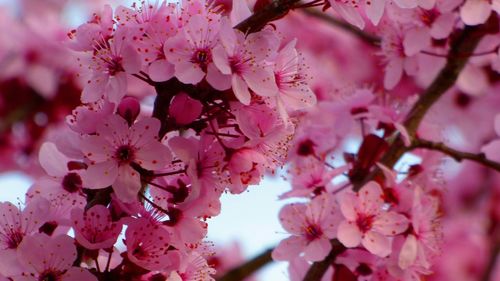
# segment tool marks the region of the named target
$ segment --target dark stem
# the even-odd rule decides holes
[[[309,269],[306,275],[302,281],[312,281],[321,280],[324,274],[332,264],[338,255],[342,254],[346,249],[337,239],[331,239],[332,249],[328,255],[323,261],[319,262],[315,262]]]
[[[356,27],[342,20],[335,18],[315,9],[304,9],[304,13],[310,16],[324,21],[330,24],[348,32],[356,36],[367,44],[376,46],[380,45],[381,39],[375,35],[367,33]]]
[[[417,130],[421,122],[428,111],[455,83],[459,74],[466,64],[470,56],[459,57],[457,54],[472,54],[477,45],[486,33],[486,25],[480,25],[478,26],[466,26],[455,38],[448,56],[447,63],[429,87],[425,90],[406,117],[404,124],[411,138],[415,138]],[[380,162],[387,167],[393,167],[394,165],[408,149],[404,144],[399,135],[392,143],[384,156]],[[325,261],[314,263],[309,270],[304,281],[316,281],[321,279],[328,267],[324,265]],[[377,168],[362,181],[352,187],[357,192],[363,187],[365,183],[383,173]],[[335,248],[328,254],[336,258]],[[338,243],[336,238],[332,242]],[[334,261],[328,261],[329,265]]]
[[[273,249],[268,249],[259,255],[239,266],[230,270],[226,274],[221,277],[216,280],[218,281],[239,281],[244,279],[250,276],[270,262],[272,261],[271,254]]]
[[[301,1],[299,0],[272,0],[270,4],[267,5],[263,8],[245,20],[234,27],[235,28],[245,33],[252,33],[257,32],[264,28],[267,24],[284,16],[292,9]]]
[[[411,149],[418,148],[422,148],[430,150],[439,151],[451,157],[458,162],[465,160],[470,160],[488,167],[500,172],[500,163],[487,159],[484,153],[473,153],[460,151],[453,148],[447,146],[443,143],[439,142],[434,142],[426,140],[420,139],[415,139],[412,144]]]

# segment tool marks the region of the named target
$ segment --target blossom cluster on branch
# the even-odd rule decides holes
[[[497,258],[500,245],[500,177],[492,170],[500,170],[499,144],[500,2],[496,0],[386,0],[360,1],[314,0],[306,1],[280,0],[234,1],[186,0],[178,2],[141,0],[130,7],[104,5],[84,23],[64,33],[56,18],[64,11],[64,1],[52,0],[45,3],[23,0],[26,22],[6,16],[1,19],[16,28],[0,36],[0,64],[6,70],[0,73],[0,114],[5,117],[0,124],[3,170],[21,168],[37,177],[22,203],[0,202],[0,280],[127,280],[168,281],[241,280],[271,259],[288,262],[289,280],[384,280],[393,281],[442,280],[495,280],[500,274]],[[220,214],[223,193],[239,194],[260,183],[264,176],[278,173],[285,166],[291,189],[279,198],[288,202],[279,212],[279,221],[287,234],[274,250],[264,253],[260,261],[236,268],[230,252],[219,256],[205,239],[211,218]],[[459,168],[443,160],[443,153],[458,161],[472,160]],[[419,161],[395,165],[409,155]],[[11,45],[8,36],[18,37]]]

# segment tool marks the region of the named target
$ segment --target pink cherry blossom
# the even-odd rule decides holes
[[[280,112],[281,117],[286,121],[288,117],[288,111],[303,109],[313,106],[316,102],[316,97],[306,82],[305,69],[302,69],[300,58],[295,48],[296,40],[292,40],[280,50],[276,58],[274,71],[275,79],[280,93],[276,97],[276,106]]]
[[[50,237],[44,234],[35,234],[25,238],[19,246],[18,254],[19,260],[25,267],[25,272],[20,276],[14,276],[12,280],[27,281],[34,281],[48,279],[66,281],[97,281],[97,278],[88,271],[82,268],[72,266],[77,254],[72,238],[66,235],[61,235],[54,237]]]
[[[177,281],[192,281],[203,280],[212,281],[216,280],[210,276],[215,274],[215,270],[208,265],[206,259],[197,252],[193,251],[186,256],[184,256],[178,270],[172,272],[168,278],[168,280]]]
[[[82,102],[87,103],[96,101],[103,98],[115,103],[118,103],[125,94],[127,87],[127,74],[134,74],[139,72],[141,67],[140,57],[134,48],[127,40],[127,29],[124,26],[116,31],[112,38],[99,38],[93,45],[93,52],[83,54],[80,62],[88,66],[90,73],[86,73],[86,83],[82,93]]]
[[[86,179],[89,183],[89,187],[96,189],[112,186],[119,199],[127,202],[134,201],[141,186],[140,173],[132,166],[137,165],[148,170],[156,170],[164,167],[171,158],[170,152],[168,148],[159,142],[156,135],[160,127],[160,123],[157,119],[151,118],[146,118],[137,122],[130,127],[124,119],[117,115],[112,115],[102,123],[97,126],[97,135],[89,136],[83,139],[81,146],[83,152],[90,162],[86,174]]]
[[[274,33],[268,30],[265,30],[258,33],[250,34],[247,38],[242,32],[233,29],[228,21],[221,22],[220,37],[221,45],[216,46],[213,51],[213,61],[222,74],[229,75],[233,91],[237,99],[243,104],[248,105],[251,99],[251,94],[249,88],[257,95],[262,96],[274,96],[278,93],[278,89],[275,79],[271,64],[265,61],[274,58],[278,47],[276,38]]]
[[[309,204],[295,203],[285,206],[280,212],[280,220],[285,230],[292,234],[288,239],[282,240],[273,252],[273,258],[279,260],[291,260],[303,253],[306,260],[311,261],[319,261],[325,258],[331,248],[330,240],[336,236],[338,219],[338,210],[334,200],[327,193],[313,198]]]
[[[180,261],[179,251],[169,249],[171,239],[168,231],[160,225],[153,223],[146,219],[140,218],[134,220],[129,223],[125,236],[125,241],[127,248],[127,257],[135,264],[149,270],[167,270],[173,268],[177,268]]]
[[[101,205],[96,205],[86,211],[76,208],[72,210],[71,215],[73,222],[73,227],[75,230],[75,238],[79,244],[88,249],[93,250],[107,248],[112,248],[121,231],[121,223],[112,221],[111,215],[109,209]]]
[[[393,211],[384,211],[383,208],[384,203],[380,186],[374,182],[368,182],[357,194],[346,192],[339,201],[340,209],[345,219],[340,224],[338,228],[338,240],[347,247],[356,247],[361,243],[370,252],[381,257],[385,257],[391,253],[391,247],[392,241],[390,237],[400,233],[406,230],[408,226],[408,221],[406,217]]]

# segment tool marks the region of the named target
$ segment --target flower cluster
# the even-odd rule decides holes
[[[114,10],[109,6],[94,14],[88,22],[69,32],[68,46],[75,52],[80,69],[79,76],[83,82],[82,103],[66,118],[67,127],[59,131],[40,147],[39,162],[47,174],[38,179],[28,191],[25,210],[21,211],[7,203],[5,213],[15,213],[15,220],[7,219],[2,229],[8,261],[14,266],[0,273],[16,280],[26,276],[46,280],[122,280],[126,276],[133,280],[211,280],[215,270],[206,263],[211,254],[203,242],[208,226],[206,220],[220,213],[220,197],[224,192],[241,193],[251,185],[258,184],[264,175],[283,165],[295,127],[293,113],[314,105],[316,98],[309,88],[294,41],[284,42],[272,27],[247,35],[232,27],[252,14],[245,5],[225,13],[212,3],[201,0],[193,0],[178,4],[141,2],[129,8],[121,6]],[[134,93],[132,84],[142,83],[143,96]],[[152,91],[157,94],[153,107],[145,101]],[[117,248],[117,242],[123,230],[125,248]],[[31,213],[41,202],[47,205],[43,212]],[[74,240],[65,234],[70,227],[74,232]]]
[[[24,169],[36,177],[22,204],[0,203],[0,280],[153,281],[208,281],[220,278],[241,259],[237,250],[215,254],[206,240],[211,218],[220,214],[223,193],[239,194],[260,183],[265,174],[278,174],[283,166],[291,189],[279,197],[287,201],[278,218],[287,235],[270,254],[274,260],[289,262],[289,280],[310,280],[311,273],[326,280],[395,281],[496,279],[493,263],[500,244],[500,177],[475,164],[454,165],[441,159],[444,152],[457,161],[471,160],[500,172],[499,143],[500,4],[498,0],[308,0],[230,0],[139,1],[130,7],[104,5],[83,24],[65,32],[56,19],[63,14],[66,0],[21,0],[20,5],[27,18],[19,21],[0,9],[0,117],[1,171],[24,164]],[[81,1],[93,7],[98,1]],[[27,156],[22,162],[12,154]],[[304,7],[306,12],[289,12]],[[478,126],[493,120],[491,126]]]

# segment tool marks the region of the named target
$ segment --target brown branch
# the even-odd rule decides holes
[[[498,241],[490,250],[490,255],[483,274],[480,280],[483,281],[493,281],[492,276],[500,254],[500,241]]]
[[[380,45],[381,39],[375,35],[367,33],[356,27],[346,22],[333,17],[326,14],[315,9],[304,9],[304,13],[310,16],[324,21],[328,23],[352,34],[356,36],[367,44],[376,46]]]
[[[427,88],[414,105],[408,114],[405,119],[404,125],[408,132],[411,138],[415,138],[416,133],[419,126],[429,109],[453,86],[457,79],[459,74],[464,67],[477,45],[486,33],[487,28],[483,24],[478,26],[466,26],[455,38],[454,42],[448,55],[447,63],[434,80],[431,85]],[[380,162],[387,167],[393,167],[395,164],[408,149],[404,144],[401,138],[397,136]],[[380,169],[376,168],[365,180],[355,184],[353,190],[358,191],[366,183],[377,176],[382,174]],[[470,54],[467,56],[457,57],[457,54]]]
[[[284,16],[292,9],[301,1],[299,0],[272,0],[270,4],[266,5],[265,7],[258,11],[242,22],[235,26],[235,28],[245,33],[253,33],[259,31],[267,25],[267,24]]]
[[[428,111],[455,83],[460,73],[471,55],[460,57],[456,54],[472,54],[474,50],[480,41],[487,32],[487,26],[482,25],[476,26],[466,26],[455,38],[448,56],[447,63],[429,87],[423,93],[410,111],[405,120],[404,124],[409,134],[413,139],[421,122]],[[380,162],[387,167],[393,167],[394,165],[408,149],[404,144],[401,137],[397,137],[392,143],[388,150]],[[321,279],[328,267],[323,266],[319,266],[317,262],[312,265],[308,272],[304,281],[315,281]],[[362,181],[353,186],[354,191],[359,191],[365,183],[377,176],[381,174],[381,170],[377,168]],[[308,276],[320,277],[315,279],[312,277],[308,279]]]
[[[434,142],[426,140],[420,139],[415,139],[411,147],[412,149],[417,148],[422,148],[430,150],[439,151],[451,157],[458,162],[465,160],[469,160],[481,164],[485,166],[493,169],[500,172],[500,163],[487,159],[484,153],[473,153],[460,151],[453,148],[447,146],[443,143],[439,142]]]
[[[302,281],[312,281],[321,280],[324,274],[327,270],[332,264],[338,255],[342,254],[346,249],[337,239],[331,239],[332,249],[328,255],[323,261],[319,262],[315,262],[309,269],[306,275]]]
[[[226,274],[221,277],[216,280],[218,281],[239,281],[244,279],[250,276],[257,271],[272,261],[271,254],[274,249],[268,249],[259,255],[239,266],[230,270]]]

